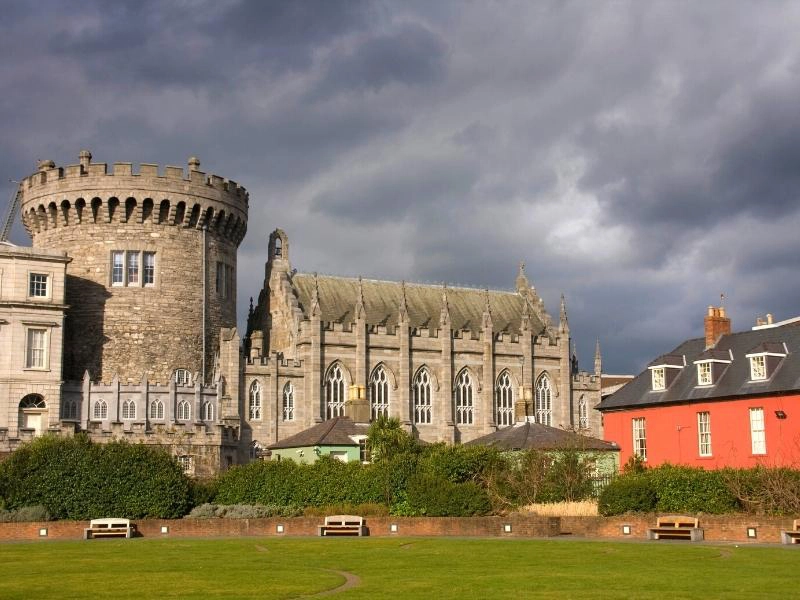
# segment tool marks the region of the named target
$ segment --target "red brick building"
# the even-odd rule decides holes
[[[645,370],[616,393],[604,399],[598,407],[603,415],[605,440],[616,442],[621,447],[620,461],[622,465],[633,455],[640,456],[653,466],[668,462],[711,469],[725,467],[750,467],[758,465],[800,466],[800,317],[773,324],[771,316],[748,331],[731,333],[731,323],[723,308],[710,307],[705,320],[705,337],[685,341],[672,351],[653,360]]]

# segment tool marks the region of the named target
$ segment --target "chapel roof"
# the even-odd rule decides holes
[[[297,273],[291,278],[299,303],[306,319],[310,315],[315,286],[318,290],[322,321],[349,323],[353,321],[361,284],[367,325],[397,325],[399,318],[399,308],[405,295],[409,324],[413,327],[437,329],[439,325],[443,302],[443,295],[446,294],[452,329],[479,331],[482,327],[482,320],[488,298],[492,322],[494,331],[519,332],[526,299],[518,291],[483,290],[479,289],[415,283],[409,283]],[[546,328],[542,318],[543,311],[529,305],[530,327],[537,334]]]

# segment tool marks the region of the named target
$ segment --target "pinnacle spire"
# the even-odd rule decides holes
[[[311,316],[318,316],[320,313],[319,285],[317,271],[314,274],[314,287],[312,292],[311,307]]]
[[[564,294],[562,293],[561,297],[560,312],[560,321],[559,325],[561,331],[566,332],[569,330],[567,314],[566,303]]]
[[[594,368],[596,376],[600,376],[602,372],[602,358],[601,354],[599,338],[596,341],[595,355],[594,362],[595,363]]]
[[[365,306],[363,292],[363,285],[362,278],[360,275],[358,278],[358,294],[355,309],[355,316],[357,319],[364,318],[365,314]]]
[[[530,286],[527,278],[525,274],[525,265],[524,261],[519,261],[519,267],[518,274],[516,278],[516,287],[518,292],[522,293],[528,291]]]
[[[449,325],[450,321],[450,316],[448,300],[447,295],[447,286],[445,282],[443,285],[442,304],[440,316],[440,324],[442,325],[446,324]]]
[[[401,299],[400,304],[398,308],[399,318],[400,321],[404,321],[407,320],[408,312],[408,308],[406,294],[405,279],[401,283]]]
[[[484,311],[482,316],[483,326],[484,329],[488,329],[492,327],[492,322],[490,300],[490,295],[487,287],[485,290],[485,304]]]

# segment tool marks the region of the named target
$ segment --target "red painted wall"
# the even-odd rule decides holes
[[[784,395],[773,397],[744,398],[722,401],[699,402],[667,406],[661,406],[604,413],[604,439],[618,443],[621,449],[619,465],[623,465],[633,453],[632,418],[646,418],[647,465],[656,466],[666,462],[712,469],[725,467],[782,466],[800,467],[800,395]],[[749,409],[763,407],[766,442],[766,455],[752,455]],[[697,412],[709,412],[712,457],[700,457],[699,452]],[[787,419],[778,419],[774,413],[780,409],[786,413]]]

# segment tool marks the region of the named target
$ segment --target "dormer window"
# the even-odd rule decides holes
[[[746,356],[750,361],[750,377],[751,381],[763,381],[769,379],[777,370],[788,353],[785,344],[777,342],[764,342],[751,350]]]
[[[662,391],[666,390],[680,373],[681,369],[686,365],[685,356],[681,355],[665,355],[658,358],[648,367],[651,372],[651,387],[652,391]]]
[[[701,362],[697,364],[698,385],[703,386],[710,385],[713,383],[712,372],[712,366],[710,362]]]
[[[652,387],[653,391],[661,391],[665,389],[665,374],[663,366],[658,368],[654,368],[651,370],[652,382]]]
[[[766,359],[764,355],[750,356],[750,362],[751,380],[764,380],[767,378]]]

